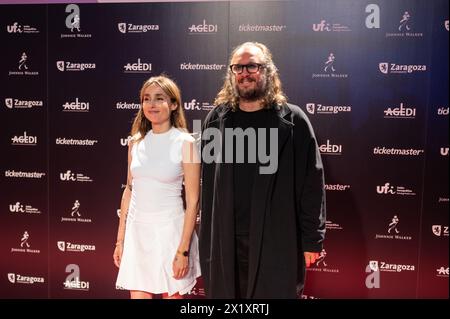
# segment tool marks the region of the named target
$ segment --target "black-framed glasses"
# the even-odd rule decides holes
[[[249,73],[255,73],[259,71],[261,67],[265,67],[264,66],[263,64],[255,63],[250,63],[245,65],[239,64],[234,64],[230,65],[230,70],[235,74],[241,74],[243,71],[245,67],[247,71]]]

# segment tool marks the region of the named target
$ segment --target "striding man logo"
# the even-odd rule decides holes
[[[332,71],[330,72],[335,72],[335,69],[333,65],[335,60],[335,57],[333,53],[330,53],[327,59],[327,61],[325,61],[325,65],[324,70],[325,72],[329,72],[330,69]]]
[[[410,31],[411,28],[409,24],[409,21],[411,17],[408,11],[405,11],[403,15],[401,20],[400,21],[398,30],[401,31],[406,29],[406,31]]]
[[[399,221],[399,219],[397,215],[394,215],[391,221],[388,226],[388,233],[390,234],[392,230],[396,232],[398,235],[399,231],[397,228]]]

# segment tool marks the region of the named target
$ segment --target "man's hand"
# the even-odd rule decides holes
[[[315,264],[313,263],[318,259],[320,254],[316,252],[304,252],[304,256],[307,269],[308,268],[309,268],[311,264]]]

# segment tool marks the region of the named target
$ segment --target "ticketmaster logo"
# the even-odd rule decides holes
[[[334,184],[325,184],[325,190],[330,191],[344,191],[349,189],[350,187],[350,185]]]
[[[379,147],[374,147],[373,152],[373,154],[378,155],[390,155],[397,156],[395,155],[402,156],[419,156],[423,154],[425,150],[421,149],[411,149],[413,148],[407,149],[403,149],[389,148],[378,146]]]
[[[99,142],[97,141],[99,140],[81,139],[67,139],[63,137],[60,137],[56,138],[56,145],[61,145],[80,146],[92,146]]]
[[[198,70],[215,71],[219,71],[223,70],[226,66],[227,65],[221,64],[199,64],[185,63],[181,63],[180,66],[180,70]]]
[[[136,110],[139,110],[140,106],[140,104],[138,103],[133,103],[121,102],[117,102],[116,105],[116,109]]]
[[[280,32],[286,30],[287,26],[285,25],[258,25],[243,24],[239,25],[238,30],[240,32]]]
[[[18,178],[33,178],[38,179],[43,178],[46,174],[47,173],[33,172],[26,172],[20,171],[9,170],[5,171],[5,177]]]

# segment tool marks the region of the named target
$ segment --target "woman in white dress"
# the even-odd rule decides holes
[[[130,290],[131,298],[153,298],[153,294],[162,294],[162,298],[180,299],[195,286],[197,278],[201,275],[198,252],[198,240],[195,231],[196,219],[199,207],[200,162],[194,139],[187,132],[180,91],[176,84],[166,76],[158,76],[147,79],[140,92],[141,107],[133,123],[131,133],[132,137],[128,147],[128,164],[127,185],[123,193],[116,246],[113,256],[114,262],[119,269],[116,286],[120,288]],[[186,210],[183,209],[182,193],[183,178],[185,187]]]

